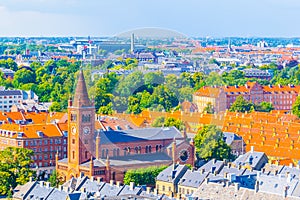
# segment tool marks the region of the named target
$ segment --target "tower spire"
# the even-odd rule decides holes
[[[90,99],[89,99],[87,90],[85,80],[82,69],[80,69],[78,77],[78,80],[75,92],[73,104],[74,107],[86,106],[90,106],[91,104]]]

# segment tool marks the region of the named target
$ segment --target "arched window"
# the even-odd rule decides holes
[[[126,156],[128,151],[127,147],[125,147],[124,150],[124,156]]]
[[[72,151],[72,159],[75,159],[75,151]]]
[[[152,148],[149,144],[148,150],[150,154],[152,152]]]
[[[118,147],[117,152],[117,156],[121,155],[120,154],[120,149]]]
[[[138,154],[139,152],[139,151],[138,147],[135,147],[135,154]]]
[[[161,153],[162,149],[162,145],[159,145],[159,150]]]
[[[156,146],[156,152],[160,151],[159,150],[159,146],[157,144]]]
[[[105,158],[105,149],[102,149],[102,158]]]
[[[131,149],[132,148],[128,147],[127,148],[128,155],[130,155]]]
[[[85,159],[89,158],[88,157],[88,151],[85,151]]]
[[[149,150],[147,145],[145,148],[145,153],[148,153]]]
[[[141,146],[139,146],[138,149],[138,153],[141,154]]]
[[[117,156],[116,155],[116,149],[113,149],[113,157]]]
[[[109,154],[109,151],[110,150],[106,149],[106,158]]]

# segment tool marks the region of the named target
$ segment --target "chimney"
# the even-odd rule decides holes
[[[146,187],[146,193],[149,194],[151,193],[151,187]]]
[[[204,174],[205,170],[203,167],[200,171],[201,174]]]
[[[224,178],[227,178],[228,173],[226,171],[224,174]]]
[[[259,183],[258,179],[255,183],[255,190],[254,188],[256,194],[259,190]]]
[[[63,185],[59,185],[58,188],[59,191],[63,191]]]
[[[173,170],[172,173],[172,179],[174,179],[176,174],[176,170]]]
[[[284,186],[284,190],[283,197],[286,198],[287,197],[288,189],[289,186]]]
[[[82,172],[80,172],[80,176],[79,174],[80,178],[82,178],[84,177],[84,173]]]
[[[29,182],[33,182],[34,180],[33,176],[32,178],[31,176],[29,179]]]
[[[44,187],[44,181],[40,181],[40,183],[39,183],[41,187]]]
[[[87,188],[83,187],[81,189],[80,187],[80,191],[83,193],[86,193],[86,189]]]
[[[158,189],[154,189],[154,195],[158,195]]]
[[[102,177],[97,177],[97,181],[98,183],[102,182]]]
[[[90,179],[91,182],[95,181],[94,180],[94,176],[91,176]]]
[[[130,190],[134,190],[135,186],[135,183],[134,182],[130,182]]]
[[[120,187],[121,186],[121,182],[119,181],[117,181],[116,184],[117,187]]]
[[[49,190],[50,187],[50,182],[46,182],[45,185]]]
[[[255,152],[254,151],[254,146],[251,146],[251,153]]]
[[[291,168],[293,168],[293,163],[290,163],[289,166]]]
[[[64,191],[68,193],[70,192],[70,188],[68,187],[64,187]]]
[[[207,178],[209,177],[205,178],[205,183],[208,184],[209,182],[209,178]]]
[[[110,180],[110,185],[113,186],[114,184],[114,180]]]
[[[240,184],[238,183],[233,184],[235,185],[235,190],[236,192],[239,191],[240,187]]]

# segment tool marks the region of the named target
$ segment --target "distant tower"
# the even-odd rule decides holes
[[[135,52],[134,51],[134,41],[135,43],[134,38],[134,33],[132,33],[131,36],[131,53]]]
[[[228,53],[232,52],[231,43],[231,41],[229,37],[228,46],[228,50],[227,48]]]

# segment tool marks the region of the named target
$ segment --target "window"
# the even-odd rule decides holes
[[[75,139],[72,139],[72,144],[75,144]]]
[[[75,151],[72,151],[72,159],[75,159]]]
[[[163,185],[162,187],[162,191],[165,191],[165,186]]]
[[[21,141],[18,141],[18,146],[21,146]]]
[[[75,122],[77,119],[77,115],[75,114],[71,114],[71,122]]]
[[[85,159],[89,158],[88,157],[88,153],[89,152],[85,151]]]
[[[48,143],[48,141],[46,140],[44,140],[44,144],[47,145]]]
[[[82,122],[90,122],[91,118],[91,115],[89,114],[85,115],[82,115]]]
[[[85,139],[84,142],[84,144],[88,144],[88,140]]]

